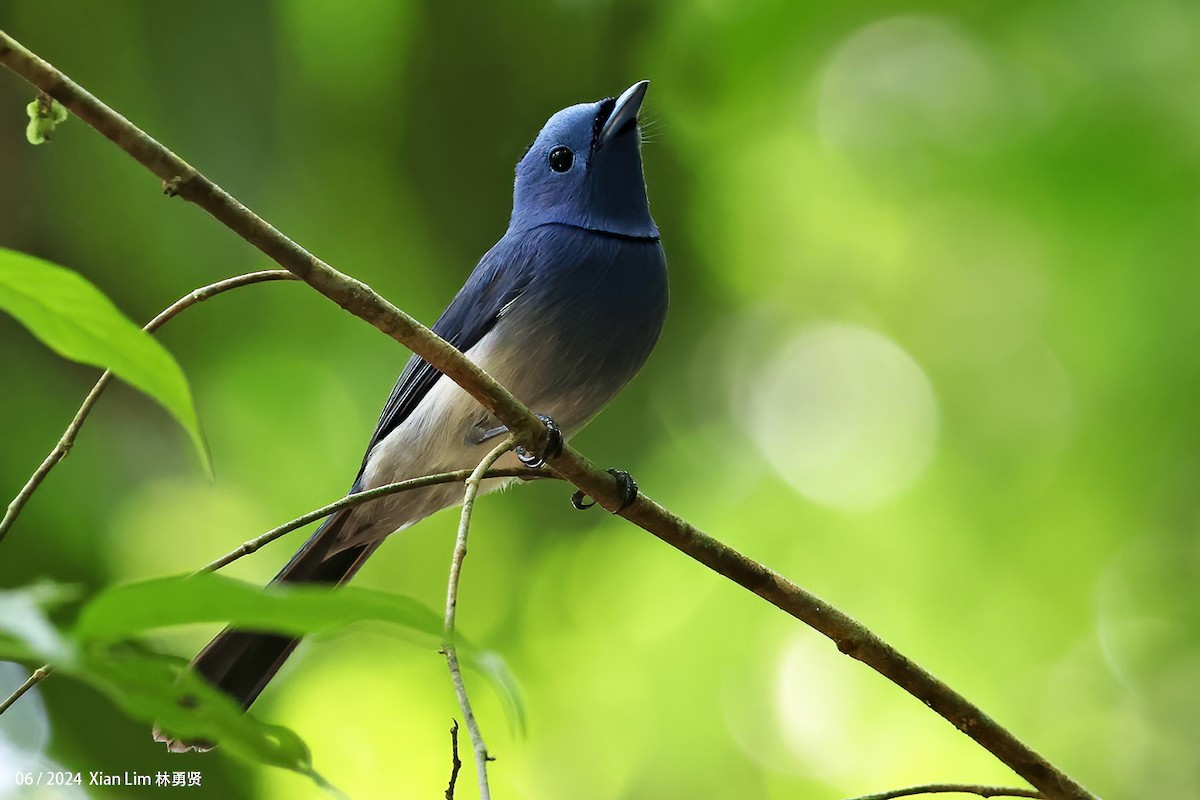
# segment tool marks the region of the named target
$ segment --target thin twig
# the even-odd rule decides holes
[[[466,480],[473,475],[474,470],[465,469],[429,475],[406,480],[350,494],[332,503],[312,511],[245,542],[234,550],[197,570],[196,575],[216,571],[253,552],[288,533],[343,509],[357,505],[379,497],[429,486]],[[489,470],[482,479],[513,477],[527,479],[557,478],[551,471],[517,467]]]
[[[162,180],[168,191],[198,205],[235,233],[345,309],[394,338],[467,391],[511,431],[519,444],[540,455],[549,441],[546,426],[502,386],[446,342],[362,283],[337,271],[279,232],[195,169],[39,57],[0,30],[0,63],[61,103],[79,119],[115,143]],[[615,477],[598,468],[569,445],[560,454],[546,459],[557,472],[605,508],[620,515],[830,638],[839,649],[871,667],[950,722],[1052,800],[1096,800],[1093,795],[969,701],[847,615],[759,563],[712,538],[643,494],[626,509]]]
[[[449,781],[448,786],[445,792],[445,800],[454,800],[454,795],[457,778],[462,765],[459,755],[458,739],[459,725],[457,720],[452,720],[453,724],[450,730],[452,749],[452,768]]]
[[[1,543],[26,504],[50,472],[69,452],[80,429],[103,392],[114,377],[110,371],[105,371],[96,382],[58,442],[10,504],[0,524],[0,541]],[[286,270],[266,270],[239,275],[192,291],[155,316],[142,330],[152,333],[188,307],[229,290],[260,282],[280,280],[295,280],[296,276]]]
[[[463,561],[466,555],[470,524],[475,500],[481,483],[491,466],[515,445],[515,437],[509,435],[483,458],[465,482],[464,496],[454,552],[449,572],[442,652],[445,656],[455,690],[474,750],[480,794],[480,800],[490,800],[490,791],[487,778],[487,762],[491,760],[469,700],[455,646],[455,629],[459,582]]]
[[[1037,791],[1028,789],[968,784],[943,783],[941,784],[929,784],[909,787],[852,798],[850,800],[888,800],[925,794],[943,794],[948,793],[971,794],[986,798],[999,797],[1044,798],[1043,794]]]
[[[30,677],[7,698],[2,702],[0,702],[0,715],[6,711],[19,699],[31,689],[50,675],[54,668],[52,664],[47,664],[33,671]]]

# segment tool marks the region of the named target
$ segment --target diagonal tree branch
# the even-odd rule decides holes
[[[163,181],[166,192],[195,203],[255,247],[345,309],[399,341],[465,389],[510,429],[517,443],[539,454],[549,439],[545,426],[515,397],[445,341],[360,282],[333,269],[275,229],[195,169],[4,32],[0,30],[0,62],[54,99],[131,155]],[[681,551],[756,594],[833,640],[841,651],[870,666],[945,718],[1053,800],[1095,800],[1094,796],[970,702],[847,615],[764,566],[712,538],[644,495],[620,514]],[[597,468],[572,447],[565,447],[561,455],[547,459],[557,472],[611,512],[622,505],[615,477]]]
[[[490,791],[487,776],[487,763],[491,760],[479,726],[473,711],[462,676],[455,640],[455,631],[459,584],[463,562],[467,553],[468,535],[476,497],[483,479],[496,460],[514,447],[514,437],[510,435],[483,458],[465,482],[464,496],[454,551],[449,573],[442,648],[474,751],[480,795],[480,800],[490,800]]]
[[[55,466],[68,455],[78,433],[99,398],[113,378],[111,371],[105,371],[96,382],[60,439],[9,505],[4,516],[0,521],[0,541],[1,543],[28,501]],[[186,295],[161,312],[145,325],[143,330],[151,334],[188,307],[229,290],[260,282],[280,280],[296,280],[296,276],[284,270],[265,270],[240,275],[199,288]]]

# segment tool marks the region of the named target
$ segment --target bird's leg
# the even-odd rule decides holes
[[[562,433],[559,427],[549,415],[537,414],[538,419],[545,423],[548,433],[547,444],[543,455],[552,458],[561,454],[563,449],[564,441]],[[543,457],[532,453],[522,446],[518,446],[515,450],[518,460],[525,466],[532,469],[540,468],[545,463]],[[503,434],[509,433],[507,426],[498,426],[480,430],[476,428],[477,434],[472,438],[476,444],[482,444]]]
[[[618,492],[621,504],[613,513],[619,513],[629,507],[637,499],[639,491],[637,483],[628,472],[616,469],[605,470],[616,479]],[[595,499],[585,503],[587,497],[582,490],[575,492],[571,498],[572,505],[579,510],[585,510],[595,505]]]

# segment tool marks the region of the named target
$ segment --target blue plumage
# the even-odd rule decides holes
[[[547,221],[529,229],[510,230],[484,257],[446,311],[433,326],[434,331],[464,352],[470,353],[488,333],[500,325],[506,351],[521,360],[520,368],[503,384],[521,400],[539,412],[550,413],[565,429],[573,427],[570,417],[559,418],[545,405],[560,390],[588,389],[594,393],[597,410],[630,379],[645,361],[660,332],[667,305],[665,258],[660,242],[656,239],[630,239]],[[400,377],[370,443],[373,448],[404,422],[437,381],[447,379],[415,355]]]
[[[665,257],[649,207],[642,171],[637,116],[648,84],[643,80],[617,98],[572,106],[553,115],[517,165],[512,216],[506,234],[488,251],[432,329],[495,377],[534,411],[552,416],[568,438],[590,420],[641,368],[659,336],[669,300]],[[385,406],[353,487],[368,488],[415,476],[476,465],[499,424],[474,399],[415,355],[405,368]],[[442,486],[382,498],[330,517],[282,570],[276,581],[339,583],[349,579],[386,536],[458,501],[462,487]],[[228,630],[217,637],[193,662],[194,669],[248,707],[298,642],[276,635]],[[175,751],[203,745],[161,738]]]

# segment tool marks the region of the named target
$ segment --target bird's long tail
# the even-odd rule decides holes
[[[273,633],[227,628],[213,639],[192,661],[191,667],[211,684],[232,697],[246,709],[251,705],[299,643],[300,639]],[[341,530],[349,521],[351,509],[347,509],[327,519],[270,583],[315,583],[338,585],[350,580],[379,543],[370,543],[337,550]],[[165,736],[155,729],[155,739],[166,742],[172,750],[207,749],[212,745],[201,742],[181,742]]]

